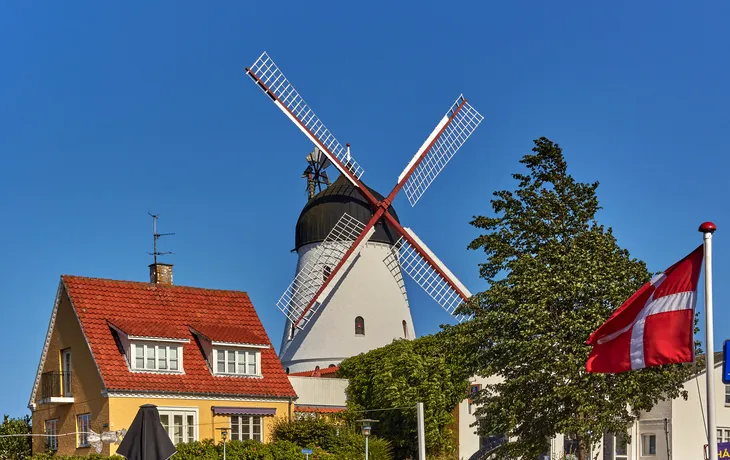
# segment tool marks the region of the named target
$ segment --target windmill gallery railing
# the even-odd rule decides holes
[[[42,374],[41,379],[41,398],[46,399],[54,397],[72,397],[71,386],[70,384],[71,380],[71,372],[47,372]]]

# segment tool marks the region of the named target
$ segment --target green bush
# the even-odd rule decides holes
[[[272,439],[280,441],[287,441],[303,447],[319,448],[333,455],[335,459],[352,460],[364,458],[365,439],[360,433],[360,428],[336,421],[332,421],[324,418],[313,418],[315,419],[281,420],[277,422],[272,431]],[[392,446],[389,441],[372,435],[369,440],[369,460],[392,460]]]
[[[303,447],[320,447],[326,451],[330,451],[331,447],[335,444],[339,429],[338,425],[323,418],[310,418],[290,420],[282,419],[277,420],[272,430],[272,441],[287,441]]]
[[[226,444],[226,458],[232,460],[284,460],[303,459],[306,457],[301,453],[301,449],[296,444],[286,441],[277,441],[265,444],[259,443],[258,441],[249,440],[245,441],[231,441]],[[218,452],[222,457],[222,444],[218,444]]]
[[[309,460],[354,460],[364,458],[364,438],[345,426],[338,436],[336,427],[333,435],[321,424],[313,424],[302,424],[310,429],[307,433],[312,444],[304,447],[310,447],[313,453],[309,455]],[[286,440],[279,439],[265,444],[253,440],[241,441],[227,441],[226,446],[226,460],[305,460],[305,455],[301,453],[302,445]],[[218,460],[223,458],[223,443],[215,444],[210,438],[200,441],[177,444],[177,452],[171,460]],[[62,456],[49,453],[38,453],[33,456],[31,460],[125,460],[120,456],[113,456],[109,457],[96,454],[85,456]],[[391,460],[389,442],[375,437],[370,437],[370,460]],[[318,441],[313,433],[325,434],[329,449],[325,450],[314,441]],[[288,431],[283,432],[291,433],[291,427],[287,427]]]
[[[7,415],[4,415],[2,424],[0,424],[0,435],[5,436],[0,438],[0,458],[4,459],[6,458],[16,460],[27,459],[31,457],[31,437],[27,436],[7,436],[10,435],[26,435],[31,433],[31,418],[27,415],[22,418],[11,418]]]
[[[115,455],[113,456],[105,456],[98,454],[94,453],[86,456],[75,455],[69,456],[65,456],[55,455],[52,453],[37,453],[32,456],[31,460],[98,460],[125,460],[124,457]]]
[[[183,443],[176,445],[177,453],[171,458],[178,460],[191,460],[195,459],[206,460],[216,460],[220,457],[217,447],[211,439],[203,439],[205,440],[186,443]]]
[[[359,459],[364,459],[365,443],[365,439],[359,431],[351,427],[343,427],[335,441],[328,451],[333,454],[339,459],[346,459],[350,460]],[[384,439],[374,436],[370,436],[368,440],[369,460],[392,460],[392,446],[390,442]]]

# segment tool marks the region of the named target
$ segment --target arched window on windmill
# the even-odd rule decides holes
[[[402,322],[403,331],[404,335],[404,338],[408,339],[407,328],[407,323],[404,319]]]
[[[355,318],[355,334],[358,335],[365,335],[364,319],[360,316],[359,316]]]
[[[323,282],[325,282],[329,277],[331,273],[331,269],[329,266],[325,266],[323,270]]]

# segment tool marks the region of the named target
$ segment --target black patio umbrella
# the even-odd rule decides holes
[[[172,455],[176,453],[176,449],[160,421],[159,414],[157,410],[157,406],[150,404],[146,404],[141,406],[131,425],[120,444],[116,453],[123,456],[128,460],[168,460]]]

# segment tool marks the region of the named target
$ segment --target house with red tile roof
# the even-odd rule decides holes
[[[34,437],[33,452],[44,451],[48,448],[62,454],[84,455],[92,452],[87,433],[128,429],[141,404],[157,405],[162,423],[174,443],[206,439],[221,440],[221,428],[228,428],[228,439],[268,441],[275,417],[292,418],[297,395],[246,292],[209,289],[172,285],[172,265],[156,263],[150,266],[150,282],[123,281],[63,275],[60,280],[29,403]],[[109,456],[115,452],[116,445],[104,444],[102,453]]]

